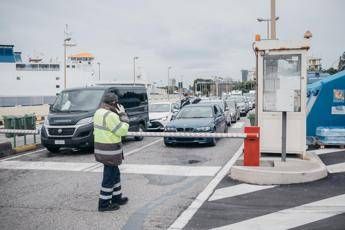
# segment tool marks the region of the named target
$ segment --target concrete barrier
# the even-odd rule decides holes
[[[13,151],[11,142],[1,142],[0,145],[0,157],[4,157],[10,155],[14,153],[14,151]]]

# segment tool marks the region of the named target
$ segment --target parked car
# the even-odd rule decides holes
[[[236,101],[232,100],[227,100],[226,102],[225,100],[228,109],[230,113],[231,118],[231,122],[234,123],[236,123],[240,118],[240,110],[238,106],[237,105]]]
[[[167,124],[172,118],[175,114],[176,115],[179,110],[179,106],[177,103],[165,102],[156,102],[158,103],[153,103],[149,105],[149,121],[147,126],[147,130],[150,131],[164,131],[164,129]]]
[[[228,100],[232,100],[236,102],[238,107],[240,111],[240,116],[246,116],[249,110],[249,106],[248,102],[246,102],[245,98],[242,96],[233,96],[229,98],[228,99]]]
[[[119,103],[123,105],[129,117],[129,131],[142,131],[146,130],[146,125],[149,119],[148,112],[148,103],[147,92],[144,84],[105,84],[90,87],[76,88],[63,90],[57,97],[53,105],[51,105],[49,113],[41,129],[41,143],[51,152],[57,152],[62,148],[88,148],[92,149],[94,144],[93,131],[93,116],[96,110],[100,107],[104,94],[109,93],[113,93],[117,95],[119,99]],[[135,137],[136,140],[142,140],[144,137]]]
[[[227,106],[224,100],[202,100],[198,103],[201,104],[212,104],[210,105],[214,104],[218,105],[224,113],[226,120],[227,125],[230,126],[231,124],[231,114],[227,107]]]
[[[182,108],[177,115],[176,118],[168,123],[165,129],[166,132],[206,132],[210,133],[221,132],[227,132],[228,128],[226,124],[226,120],[224,114],[219,106],[215,104],[195,104],[191,105],[188,105]],[[216,145],[216,138],[202,138],[168,137],[164,137],[164,142],[166,146],[170,146],[177,143],[193,143],[208,144],[212,146]]]

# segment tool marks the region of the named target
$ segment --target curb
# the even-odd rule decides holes
[[[324,178],[328,175],[326,166],[323,163],[318,156],[312,153],[307,153],[306,160],[296,159],[287,159],[287,163],[281,163],[280,160],[269,158],[265,159],[264,157],[261,161],[265,166],[254,167],[250,167],[242,166],[238,164],[232,167],[230,171],[230,177],[235,180],[241,181],[246,183],[263,185],[288,184],[302,183],[309,182],[317,180]],[[267,166],[270,161],[273,166]],[[266,161],[266,165],[264,164]]]
[[[25,145],[14,148],[15,153],[20,153],[32,150],[36,150],[39,146],[39,144],[28,144],[26,145]]]

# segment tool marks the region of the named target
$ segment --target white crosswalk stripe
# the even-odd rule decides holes
[[[336,164],[328,165],[326,167],[329,173],[338,173],[345,172],[345,161],[344,163],[340,163]]]
[[[238,184],[240,185],[236,185],[228,187],[217,189],[209,199],[208,201],[213,201],[221,199],[228,198],[244,194],[262,190],[272,188],[276,186],[265,186],[246,184]]]
[[[236,223],[216,228],[213,228],[213,230],[242,230],[252,229],[250,230],[258,229],[262,230],[267,229],[283,230],[293,228],[327,218],[340,214],[345,213],[345,194],[336,196],[318,201],[307,204],[265,215],[254,218]]]
[[[323,149],[311,150],[310,152],[314,153],[318,155],[328,154],[329,153],[333,153],[345,151],[344,149],[334,148],[326,148],[328,149]]]
[[[121,173],[136,174],[165,175],[172,176],[184,176],[188,177],[197,176],[213,176],[219,171],[221,167],[217,166],[189,166],[167,165],[156,165],[134,164],[124,164],[120,166]],[[6,169],[29,170],[42,170],[65,171],[95,172],[103,172],[103,167],[94,168],[97,163],[84,163],[62,162],[50,162],[28,161],[4,161],[0,163],[0,169]]]

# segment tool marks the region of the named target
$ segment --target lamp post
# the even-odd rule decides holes
[[[133,82],[135,86],[136,78],[136,60],[140,58],[136,56],[133,58],[133,73],[134,77],[133,75]]]
[[[267,28],[267,39],[270,39],[270,29],[269,24],[270,26],[271,19],[259,18],[257,18],[257,21],[260,22],[266,22]],[[271,31],[272,35],[271,33],[271,39],[275,39],[275,27],[274,29],[274,38],[273,35],[273,30]],[[277,21],[279,18],[280,17],[275,17],[275,20],[273,21]]]
[[[170,87],[169,87],[170,69],[173,67],[169,66],[168,69],[167,81],[168,81],[167,85],[167,89],[168,101],[170,101],[169,90]]]
[[[99,81],[101,80],[101,76],[100,67],[101,63],[99,62],[97,62],[98,65],[98,69]]]
[[[67,46],[68,47],[76,46],[76,44],[69,43],[71,40],[71,38],[68,33],[68,27],[67,23],[65,29],[64,34],[65,36],[63,45],[64,47],[64,89],[66,89],[67,85],[66,67]]]

